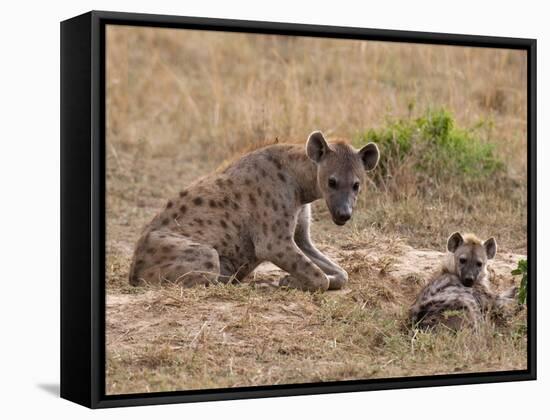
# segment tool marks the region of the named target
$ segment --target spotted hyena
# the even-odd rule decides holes
[[[454,232],[448,239],[447,248],[450,253],[439,271],[434,277],[421,291],[409,312],[411,322],[420,326],[427,327],[443,324],[456,329],[466,323],[472,325],[478,324],[482,319],[483,315],[492,310],[499,310],[505,307],[515,304],[516,287],[498,295],[491,290],[487,268],[487,262],[495,257],[497,250],[497,245],[494,238],[482,241],[472,234],[462,235],[458,232]]]
[[[136,247],[130,271],[130,284],[137,285],[141,283],[177,282],[185,286],[206,285],[216,282],[240,281],[264,261],[270,261],[288,273],[280,284],[311,291],[341,288],[347,281],[347,273],[316,248],[310,239],[310,202],[323,198],[335,224],[344,225],[350,218],[359,193],[365,184],[365,171],[375,169],[380,155],[376,144],[370,143],[358,150],[343,142],[327,143],[322,133],[317,131],[309,136],[306,145],[276,144],[246,154],[226,168],[196,181],[167,202],[166,206],[146,227]]]

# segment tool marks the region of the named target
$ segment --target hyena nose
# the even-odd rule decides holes
[[[342,208],[344,209],[339,209],[337,210],[335,215],[339,223],[340,222],[344,223],[346,222],[350,219],[352,214],[350,209],[346,208]]]
[[[470,287],[472,286],[474,282],[474,278],[471,276],[466,276],[464,279],[464,285],[468,287]]]

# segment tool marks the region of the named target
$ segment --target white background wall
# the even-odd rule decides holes
[[[550,62],[548,57],[550,37],[549,14],[542,1],[395,1],[355,2],[344,0],[329,2],[288,0],[266,1],[223,0],[151,1],[96,0],[65,3],[13,1],[2,3],[0,79],[1,128],[0,139],[1,284],[0,415],[4,418],[141,418],[175,416],[182,418],[293,418],[299,416],[326,418],[430,418],[443,417],[450,419],[488,415],[492,418],[543,418],[542,410],[548,412],[549,391],[548,332],[549,307],[543,301],[548,295],[549,268],[543,267],[549,248],[544,239],[550,232],[545,216],[550,210],[547,183],[550,179],[548,135]],[[239,401],[90,411],[56,397],[59,379],[59,21],[92,9],[124,11],[396,29],[538,38],[538,161],[539,309],[539,380],[535,382],[499,384]]]

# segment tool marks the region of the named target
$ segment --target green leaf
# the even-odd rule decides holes
[[[511,271],[511,275],[523,275],[521,280],[520,285],[518,292],[518,296],[517,296],[519,304],[525,304],[527,300],[527,295],[528,273],[528,269],[527,260],[523,260],[518,261],[518,265],[517,268]]]

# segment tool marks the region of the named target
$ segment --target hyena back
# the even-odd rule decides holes
[[[226,168],[198,180],[169,201],[164,208],[146,227],[136,246],[130,272],[130,283],[136,285],[143,283],[178,282],[185,286],[206,285],[216,282],[240,281],[264,261],[271,261],[289,274],[282,284],[305,290],[340,289],[347,280],[347,273],[317,249],[310,240],[310,202],[324,198],[334,223],[344,225],[350,217],[360,189],[365,183],[365,171],[375,169],[379,155],[377,146],[371,142],[358,151],[344,143],[327,143],[321,132],[314,132],[309,136],[306,146],[279,144],[268,146],[245,155]]]
[[[448,239],[447,248],[450,253],[440,270],[426,286],[420,292],[409,312],[409,317],[412,323],[424,327],[432,327],[438,324],[443,324],[453,328],[459,328],[465,323],[469,325],[477,325],[488,311],[495,309],[501,309],[515,302],[516,289],[513,288],[501,294],[494,293],[491,289],[488,276],[487,261],[496,257],[497,245],[494,238],[482,241],[472,234],[462,235],[458,232],[454,232]],[[452,311],[460,311],[458,316],[445,316]]]

